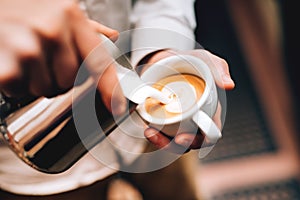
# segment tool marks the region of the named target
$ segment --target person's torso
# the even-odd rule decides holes
[[[81,5],[85,10],[90,19],[97,21],[102,24],[109,27],[117,30],[121,32],[122,31],[128,30],[130,27],[130,14],[132,5],[132,1],[130,0],[79,0]]]

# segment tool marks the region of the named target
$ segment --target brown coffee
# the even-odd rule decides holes
[[[177,75],[172,75],[164,78],[156,82],[153,87],[167,94],[172,99],[171,103],[165,105],[161,103],[157,100],[152,98],[148,98],[145,103],[145,109],[147,113],[154,117],[163,119],[170,118],[177,116],[190,109],[194,106],[201,97],[204,91],[205,87],[205,83],[203,79],[194,75],[190,74],[175,74]]]

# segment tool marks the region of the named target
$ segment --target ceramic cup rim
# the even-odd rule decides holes
[[[202,95],[197,102],[195,106],[179,115],[169,118],[164,118],[164,119],[151,116],[146,110],[144,104],[137,105],[137,110],[140,116],[145,120],[153,124],[162,125],[172,124],[177,123],[185,119],[190,118],[198,111],[200,110],[207,100],[209,96],[214,83],[212,75],[209,68],[205,62],[200,59],[193,56],[187,55],[174,55],[163,59],[155,63],[141,75],[141,79],[149,83],[151,81],[148,79],[152,79],[155,73],[159,67],[169,65],[173,65],[179,62],[184,62],[190,66],[193,67],[193,71],[198,72],[198,74],[190,73],[198,76],[203,79],[205,83],[205,87]],[[180,72],[173,69],[168,70],[170,71],[174,70],[174,74],[186,73],[184,72]],[[158,80],[151,80],[153,83]],[[166,75],[162,77],[169,76]],[[173,74],[168,74],[171,75]]]

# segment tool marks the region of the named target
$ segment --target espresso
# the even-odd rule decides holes
[[[164,78],[156,82],[152,87],[156,88],[164,93],[169,96],[172,100],[169,104],[163,104],[157,100],[152,98],[148,98],[145,103],[145,109],[147,113],[154,117],[163,119],[170,118],[177,116],[187,111],[193,107],[198,101],[201,97],[204,91],[205,87],[205,83],[203,79],[194,75],[188,74],[175,74],[177,75],[172,75]]]

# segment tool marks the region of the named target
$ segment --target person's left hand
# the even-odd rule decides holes
[[[229,90],[233,89],[235,85],[233,80],[231,78],[227,62],[223,59],[213,54],[206,50],[200,49],[195,50],[185,51],[166,50],[162,50],[152,54],[144,59],[142,64],[144,64],[141,69],[140,73],[144,73],[143,72],[154,63],[164,58],[174,55],[191,55],[199,58],[203,60],[209,67],[213,75],[215,81],[218,87],[222,89]],[[192,149],[197,149],[201,148],[204,139],[204,135],[199,132],[196,135],[191,133],[178,133],[175,138],[171,138],[153,128],[150,127],[145,130],[144,134],[147,139],[153,144],[160,149],[164,149],[175,153],[178,152],[184,152],[181,150],[186,149],[185,153]],[[214,121],[221,131],[222,126],[221,119],[221,106],[219,102],[218,104],[217,110],[213,118]]]

